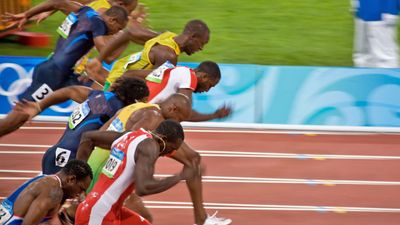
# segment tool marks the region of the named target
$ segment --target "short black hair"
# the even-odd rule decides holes
[[[138,100],[140,100],[148,96],[149,96],[149,90],[146,84],[143,80],[137,78],[124,76],[121,76],[121,77],[117,79],[113,85],[113,91],[116,95],[125,105],[129,105],[134,103]]]
[[[68,175],[75,175],[76,179],[78,180],[82,180],[86,178],[88,176],[92,179],[93,179],[93,175],[92,171],[90,167],[85,161],[74,159],[75,160],[70,160],[61,171],[65,174]]]
[[[202,36],[205,34],[209,34],[210,32],[210,31],[206,23],[200,20],[190,20],[185,26],[183,33],[188,34],[193,34],[196,36]]]
[[[118,23],[122,23],[121,24],[127,21],[128,19],[128,13],[123,7],[119,6],[112,6],[112,7],[108,9],[105,13],[107,16],[112,17],[117,19]]]
[[[218,64],[212,61],[203,61],[203,62],[199,64],[199,65],[196,69],[197,71],[206,73],[211,79],[216,80],[220,80],[221,76],[220,68],[219,68]]]
[[[122,0],[123,3],[127,5],[128,5],[138,0]]]
[[[171,119],[167,119],[162,122],[161,123],[156,129],[156,133],[157,133],[165,137],[167,141],[172,142],[176,141],[178,139],[184,140],[184,132],[182,127],[179,122],[176,121]]]

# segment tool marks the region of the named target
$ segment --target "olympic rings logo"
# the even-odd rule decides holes
[[[3,72],[7,69],[12,69],[18,77],[18,78],[11,83],[8,88],[4,88],[0,81],[0,95],[6,96],[8,100],[8,105],[14,105],[14,102],[18,101],[18,95],[22,94],[29,86],[32,80],[33,68],[27,71],[20,65],[13,63],[0,63],[0,78],[7,80],[11,79],[8,76],[9,72]],[[72,112],[76,105],[77,104],[73,102],[64,108],[59,106],[54,106],[50,107],[53,111],[63,113],[67,113]]]

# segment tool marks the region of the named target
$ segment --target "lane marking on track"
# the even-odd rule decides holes
[[[356,185],[391,186],[400,186],[400,181],[382,181],[360,180],[338,180],[316,179],[301,179],[279,178],[268,178],[246,177],[218,176],[203,176],[203,182],[210,183],[253,183],[260,184],[264,183],[273,184],[296,184],[319,185],[329,186],[342,185]],[[6,170],[0,169],[0,173],[25,173],[38,174],[42,171],[34,170]],[[0,177],[0,180],[25,180],[30,179],[33,177]],[[155,177],[164,177],[171,176],[171,174],[156,174]]]
[[[262,152],[253,152],[231,151],[203,150],[197,150],[202,156],[207,157],[232,157],[255,158],[277,158],[296,159],[303,160],[307,159],[322,160],[331,159],[335,159],[362,160],[400,160],[400,156],[393,156],[371,155],[354,155],[332,154],[310,154],[304,153],[300,154],[294,153],[284,153]],[[10,147],[33,148],[49,148],[53,146],[49,145],[22,144],[0,144],[0,147]],[[18,151],[0,150],[0,154],[44,154],[44,151]]]
[[[344,135],[348,136],[355,135],[375,135],[382,134],[399,135],[398,131],[396,132],[381,132],[365,131],[361,132],[356,130],[356,131],[349,130],[347,131],[341,131],[329,130],[325,131],[321,130],[303,129],[305,130],[299,129],[301,130],[291,129],[269,129],[271,130],[265,129],[258,130],[244,129],[246,128],[240,129],[225,128],[213,129],[205,129],[207,128],[202,129],[184,128],[184,132],[201,133],[230,133],[265,134],[297,134],[309,136],[315,136],[320,134],[323,135]],[[61,126],[53,126],[55,127],[48,126],[28,127],[25,126],[18,128],[24,130],[65,130],[65,126],[59,127]]]
[[[370,213],[400,213],[400,208],[386,208],[364,207],[358,207],[336,206],[317,206],[295,205],[281,205],[247,204],[239,204],[233,203],[229,204],[225,203],[204,203],[206,209],[244,210],[263,211],[312,211],[321,213],[328,212],[332,212],[340,214],[349,212]],[[144,201],[147,208],[160,209],[192,209],[192,202],[183,202],[161,201]],[[1,201],[7,197],[0,197]]]
[[[204,203],[205,207],[209,209],[225,209],[248,210],[264,210],[287,211],[305,211],[328,212],[344,213],[347,212],[358,212],[395,213],[400,213],[400,208],[386,208],[364,207],[328,206],[315,206],[293,205],[275,205],[253,204],[240,204],[232,203],[234,204],[220,203]],[[192,208],[192,202],[180,202],[158,201],[143,201],[150,208],[174,208],[176,207],[181,208],[185,208],[187,207]]]

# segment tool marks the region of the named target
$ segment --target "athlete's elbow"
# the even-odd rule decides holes
[[[149,189],[144,186],[146,185],[137,185],[136,183],[135,192],[136,194],[141,197],[144,196],[149,195],[150,193]]]

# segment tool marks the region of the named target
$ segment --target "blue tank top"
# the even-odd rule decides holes
[[[47,175],[41,175],[36,177],[35,177],[27,181],[22,185],[8,197],[0,204],[0,224],[5,225],[18,225],[22,224],[24,218],[14,215],[14,205],[19,196],[21,192],[27,188],[30,184],[46,176]],[[46,218],[41,221],[42,223],[50,218]]]
[[[101,36],[106,35],[108,31],[106,24],[100,16],[96,11],[89,7],[85,6],[80,9],[77,13],[72,13],[67,17],[69,22],[66,26],[68,26],[67,30],[68,35],[63,35],[64,37],[61,36],[58,40],[54,53],[51,58],[56,65],[62,70],[69,70],[73,68],[76,62],[90,50],[94,45],[94,38]]]
[[[97,90],[94,90],[90,92],[87,100],[76,107],[70,116],[67,127],[63,135],[59,141],[54,147],[63,149],[68,151],[68,157],[70,154],[74,158],[76,154],[80,142],[81,136],[84,132],[89,131],[97,130],[106,122],[120,109],[124,107],[124,103],[112,92],[105,92]],[[66,164],[67,160],[66,159],[63,163],[59,165],[63,167],[62,164]]]

